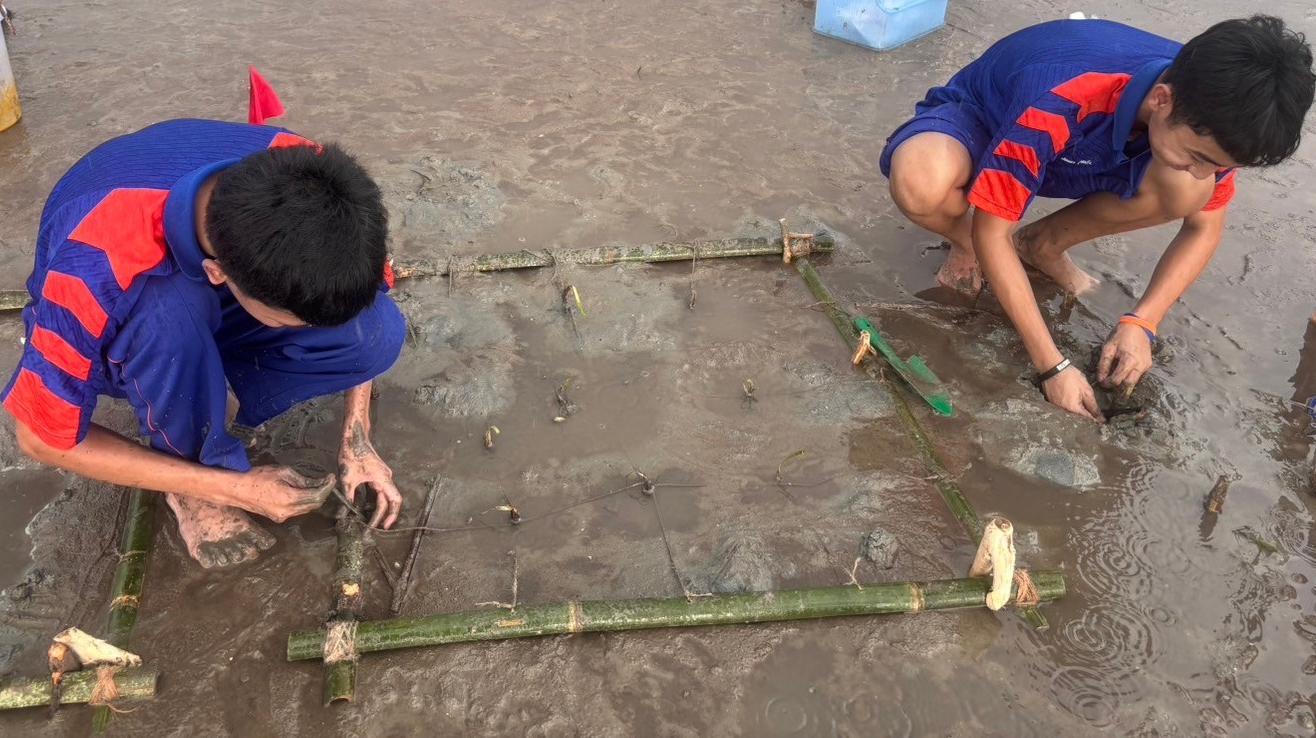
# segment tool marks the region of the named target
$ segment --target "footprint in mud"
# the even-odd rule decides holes
[[[429,156],[424,156],[411,162],[390,164],[377,173],[393,225],[394,237],[404,246],[414,243],[432,250],[436,243],[443,244],[461,243],[490,228],[502,220],[506,197],[492,177],[477,166]]]
[[[513,405],[516,396],[513,371],[519,360],[516,353],[516,339],[510,323],[481,306],[477,309],[467,301],[451,301],[441,312],[415,320],[417,341],[434,346],[432,363],[443,368],[420,384],[413,393],[418,404],[437,408],[442,415],[449,418],[493,416]]]

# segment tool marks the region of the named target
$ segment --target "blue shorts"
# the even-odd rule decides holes
[[[975,167],[994,138],[973,104],[961,101],[952,89],[938,86],[929,91],[927,97],[915,106],[915,116],[897,128],[888,139],[880,158],[880,168],[883,175],[889,178],[892,157],[896,149],[908,139],[921,133],[936,132],[951,136],[966,148]]]
[[[962,100],[955,90],[944,87],[930,89],[926,98],[916,105],[915,116],[900,126],[891,134],[880,156],[880,170],[889,179],[892,157],[897,148],[909,139],[921,133],[934,132],[945,134],[960,142],[968,151],[976,176],[979,165],[995,138],[975,104]],[[1097,192],[1110,192],[1126,200],[1134,196],[1151,161],[1150,152],[1132,157],[1113,169],[1102,172],[1092,172],[1062,165],[1058,170],[1053,166],[1036,194],[1043,197],[1077,200]]]

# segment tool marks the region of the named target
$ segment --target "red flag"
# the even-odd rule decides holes
[[[252,124],[263,124],[266,120],[281,116],[285,113],[285,109],[275,90],[260,74],[253,66],[249,66],[249,108],[248,121]]]

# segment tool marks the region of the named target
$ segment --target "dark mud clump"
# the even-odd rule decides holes
[[[733,531],[721,540],[710,559],[691,580],[696,590],[723,594],[728,593],[770,591],[775,588],[778,575],[793,576],[794,567],[786,563],[787,571],[782,571],[782,564],[774,559],[773,547],[756,534],[745,531]]]
[[[890,569],[894,567],[899,551],[899,542],[895,535],[882,528],[875,528],[864,537],[861,546],[861,553],[865,559],[883,569]]]

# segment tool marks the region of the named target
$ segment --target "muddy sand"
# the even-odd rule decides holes
[[[1242,175],[1222,250],[1163,326],[1167,341],[1142,401],[1146,416],[1103,428],[1051,411],[1024,379],[1023,351],[992,301],[951,308],[931,286],[941,255],[931,237],[897,218],[875,164],[883,140],[921,95],[1005,32],[1079,9],[1183,39],[1244,9],[1223,1],[1091,4],[952,2],[948,27],[910,47],[881,55],[813,35],[812,7],[798,2],[314,3],[18,3],[20,37],[9,40],[26,117],[0,138],[0,289],[22,286],[44,195],[76,158],[102,140],[171,117],[245,118],[245,64],[256,64],[285,98],[288,128],[346,145],[367,163],[387,193],[397,256],[431,259],[532,248],[558,249],[772,233],[778,217],[836,233],[841,248],[817,266],[844,305],[877,319],[901,350],[921,353],[949,385],[960,412],[948,420],[917,409],[954,478],[979,510],[1012,518],[1025,564],[1066,571],[1070,596],[1044,609],[1052,628],[1036,633],[1014,616],[981,611],[472,644],[364,657],[356,703],[323,709],[319,665],[284,663],[284,638],[325,618],[335,546],[329,519],[315,514],[275,529],[279,543],[255,564],[217,572],[196,567],[163,514],[133,647],[164,672],[159,697],[114,720],[122,735],[1039,735],[1312,735],[1316,668],[1316,549],[1306,417],[1289,399],[1316,391],[1297,371],[1302,350],[1313,351],[1314,135],[1286,166]],[[459,610],[510,597],[510,551],[517,555],[520,602],[678,595],[654,512],[660,506],[677,568],[693,590],[734,591],[844,584],[856,556],[860,582],[962,576],[974,553],[903,434],[890,398],[848,367],[848,355],[797,275],[769,258],[656,266],[580,267],[405,283],[396,293],[413,329],[399,364],[380,384],[375,436],[408,496],[408,526],[436,473],[446,479],[431,524],[498,523],[496,507],[511,499],[527,518],[630,484],[637,469],[660,483],[654,498],[633,488],[522,526],[428,535],[404,614]],[[39,467],[16,453],[7,416],[0,431],[0,482],[8,508],[0,523],[0,673],[39,674],[46,638],[68,624],[96,632],[103,622],[123,492]],[[1075,254],[1104,284],[1073,307],[1039,284],[1044,311],[1073,352],[1089,350],[1142,288],[1172,228],[1106,239]],[[295,410],[264,429],[255,458],[329,469],[335,454],[341,403],[330,397]],[[48,723],[40,711],[0,716],[3,734],[85,734],[90,711],[71,707]],[[369,617],[385,615],[391,593],[373,562],[365,585]],[[1223,515],[1206,526],[1202,503],[1220,475],[1234,480]],[[1300,2],[1265,5],[1316,38],[1316,13]],[[560,283],[576,284],[587,312],[573,330],[560,308]],[[21,325],[0,317],[0,367],[17,361]],[[376,537],[387,562],[405,557],[409,533]],[[559,424],[555,389],[569,379],[576,412]],[[100,421],[131,431],[131,414],[109,402]],[[490,424],[502,430],[492,451],[481,440]]]

